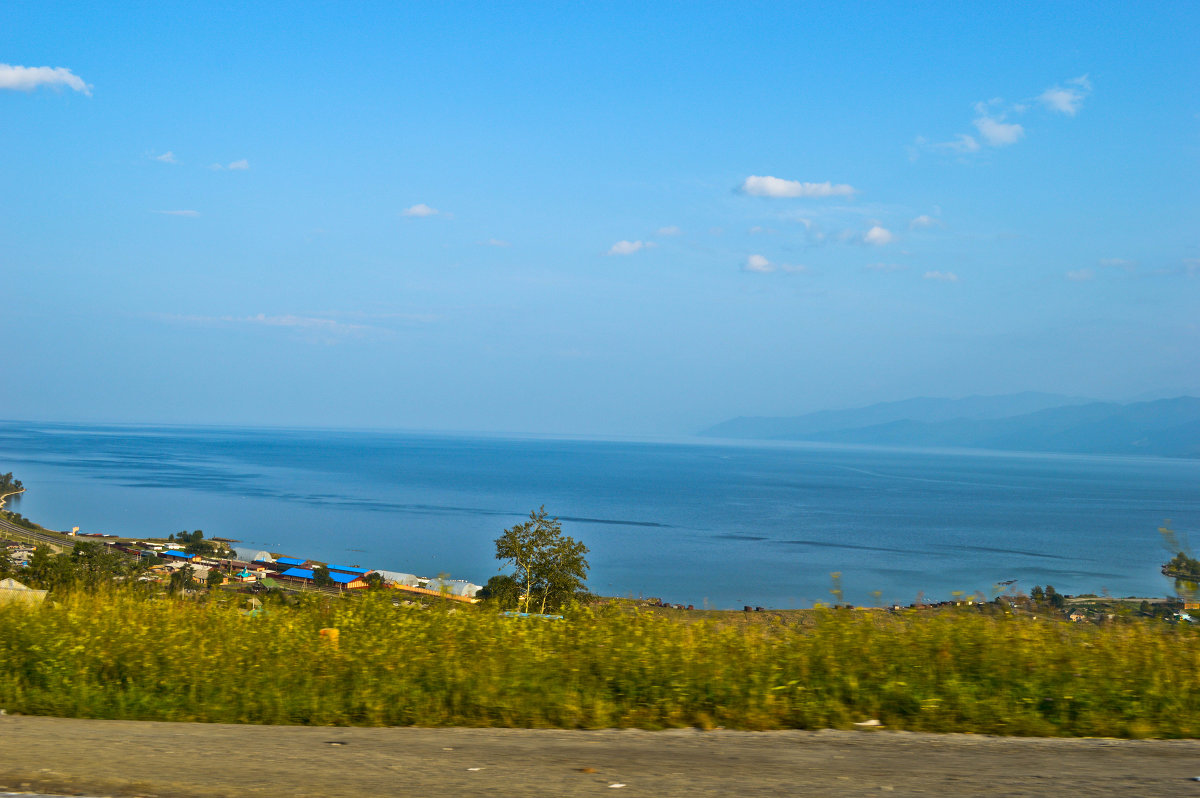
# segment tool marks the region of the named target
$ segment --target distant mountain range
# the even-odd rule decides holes
[[[702,436],[762,440],[797,440],[821,442],[930,447],[962,447],[1047,452],[1104,454],[1139,454],[1181,457],[1200,457],[1200,399],[1190,396],[1124,404],[1093,401],[1081,398],[1029,392],[999,396],[978,396],[959,399],[920,398],[877,404],[857,409],[819,412],[793,417],[742,417],[723,422],[700,432]]]

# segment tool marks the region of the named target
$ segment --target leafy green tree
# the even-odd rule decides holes
[[[557,518],[549,518],[543,505],[539,510],[531,512],[529,520],[508,529],[495,541],[497,559],[512,563],[516,569],[514,578],[522,587],[521,606],[528,612],[535,600],[539,601],[540,612],[560,607],[583,590],[588,566],[585,556],[589,551],[585,545],[562,533],[561,525]]]
[[[363,577],[368,586],[368,590],[374,590],[384,588],[385,584],[383,576],[377,572],[371,571]]]
[[[487,583],[479,592],[476,597],[500,609],[511,609],[518,606],[522,591],[520,583],[511,575],[503,574],[491,577]]]
[[[1169,571],[1173,577],[1189,579],[1193,581],[1200,581],[1200,561],[1190,557],[1181,551],[1166,564],[1164,570]]]
[[[29,585],[36,588],[52,590],[57,588],[68,587],[74,582],[74,572],[70,556],[63,554],[55,555],[49,547],[43,545],[36,547],[30,559],[27,573]]]
[[[1055,591],[1052,585],[1047,585],[1045,588],[1045,601],[1056,609],[1062,609],[1065,605],[1065,600],[1063,596]]]
[[[169,587],[172,592],[178,591],[181,592],[195,587],[196,583],[194,576],[194,569],[189,564],[172,572],[169,582]]]
[[[568,536],[560,535],[545,553],[539,565],[539,585],[541,596],[540,612],[544,613],[548,607],[558,609],[586,592],[585,585],[588,566],[586,555],[589,550],[585,545]]]
[[[209,556],[215,553],[218,547],[215,543],[204,539],[204,534],[202,530],[196,530],[191,533],[183,531],[174,536],[176,542],[182,544],[185,552],[202,556]]]
[[[12,471],[0,476],[0,495],[22,490],[23,486],[20,480],[14,478]]]
[[[130,561],[119,553],[101,544],[90,542],[77,542],[69,556],[74,579],[79,584],[86,587],[94,587],[130,572]]]
[[[1043,603],[1046,597],[1042,587],[1035,585],[1030,592],[1030,597],[1033,602],[1039,604]]]
[[[209,590],[213,590],[220,587],[223,584],[224,576],[217,567],[212,567],[208,572],[206,579],[206,585]]]
[[[329,568],[326,566],[317,566],[313,568],[313,581],[316,586],[325,587],[335,585],[334,581],[331,577]]]

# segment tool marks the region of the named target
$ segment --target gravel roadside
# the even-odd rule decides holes
[[[0,716],[0,790],[99,796],[170,796],[203,798],[273,796],[352,796],[444,793],[507,796],[579,796],[617,793],[630,796],[858,796],[866,794],[992,796],[1200,796],[1200,741],[1013,738],[876,731],[752,732],[679,730],[658,732],[631,730],[572,731],[554,730],[294,727],[84,720],[20,716]]]

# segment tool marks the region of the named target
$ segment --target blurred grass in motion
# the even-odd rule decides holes
[[[258,617],[245,617],[235,607],[145,596],[122,590],[66,594],[38,608],[0,605],[0,706],[11,712],[94,718],[320,725],[438,725],[587,728],[606,727],[850,728],[853,722],[875,717],[890,729],[1053,736],[1200,737],[1200,634],[1186,626],[1134,621],[1097,626],[981,614],[970,610],[934,614],[815,610],[806,624],[691,622],[613,607],[572,610],[564,622],[506,618],[483,609],[395,607],[389,595],[275,608]],[[318,631],[338,628],[336,645]]]

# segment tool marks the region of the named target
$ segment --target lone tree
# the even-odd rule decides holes
[[[330,569],[326,566],[317,566],[313,568],[313,582],[315,586],[326,587],[333,586],[335,583],[330,574]]]
[[[523,589],[520,607],[527,613],[535,600],[539,602],[539,612],[559,608],[584,590],[588,564],[585,558],[589,548],[563,533],[558,518],[548,518],[544,506],[530,514],[529,520],[508,529],[496,540],[496,559],[513,563],[516,569],[513,578]]]

